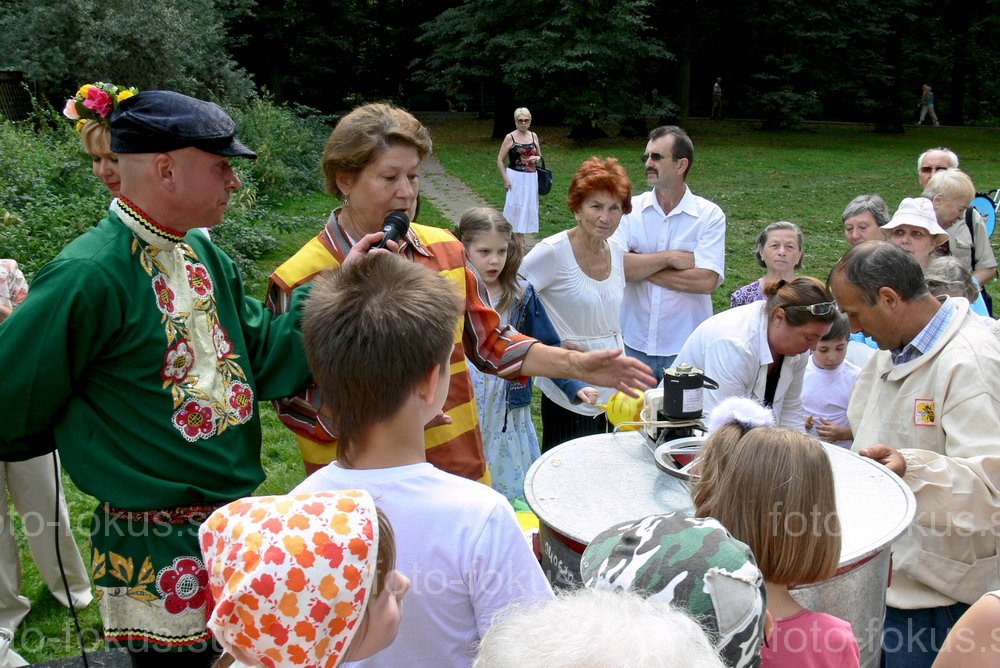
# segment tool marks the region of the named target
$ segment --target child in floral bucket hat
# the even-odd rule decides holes
[[[390,525],[367,492],[360,490],[343,490],[284,496],[252,497],[236,501],[216,510],[199,531],[214,606],[207,624],[226,653],[215,666],[259,667],[306,666],[334,667],[344,660],[364,659],[392,643],[401,617],[401,601],[409,586],[409,580],[395,569],[395,541]]]
[[[634,591],[651,600],[670,603],[684,610],[703,627],[727,666],[740,668],[759,666],[761,648],[765,639],[766,595],[764,579],[749,548],[733,538],[719,522],[710,518],[692,518],[678,512],[670,512],[616,525],[597,535],[582,554],[581,573],[586,586],[601,589],[621,589]]]

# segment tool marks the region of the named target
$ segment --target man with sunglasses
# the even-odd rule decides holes
[[[976,208],[966,204],[959,206],[961,216],[958,221],[942,223],[949,235],[948,254],[958,257],[973,274],[982,287],[997,276],[995,256],[983,217]],[[956,153],[945,147],[938,147],[927,150],[918,157],[918,177],[923,191],[922,196],[935,201],[935,210],[939,210],[940,180],[931,185],[932,178],[940,172],[959,168],[959,159]],[[993,315],[992,302],[984,289],[983,294],[983,302],[978,302],[973,306],[983,315]],[[975,188],[971,187],[971,193],[970,200],[976,196]],[[968,186],[973,186],[970,180]]]
[[[647,182],[653,189],[632,198],[632,212],[623,217],[614,237],[626,250],[625,260],[626,286],[621,318],[626,353],[648,364],[658,380],[662,380],[664,369],[670,367],[685,341],[698,325],[712,315],[711,293],[724,281],[726,217],[717,205],[692,193],[685,181],[694,159],[693,143],[683,129],[675,126],[662,126],[651,131],[643,158]]]
[[[941,303],[928,292],[920,265],[912,256],[888,242],[872,241],[857,245],[845,254],[831,272],[829,284],[854,331],[862,330],[877,341],[879,349],[858,376],[848,408],[848,418],[855,437],[852,449],[887,466],[914,492],[917,508],[915,523],[893,546],[893,572],[888,594],[884,646],[886,666],[930,666],[947,632],[960,615],[985,592],[1000,589],[997,557],[1000,537],[996,530],[1000,516],[1000,390],[1000,342],[971,312],[965,298],[947,298]]]
[[[924,151],[918,158],[918,177],[922,188],[926,187],[931,177],[938,171],[959,167],[959,159],[956,153],[945,147],[936,147]]]

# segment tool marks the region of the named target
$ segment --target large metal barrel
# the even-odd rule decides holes
[[[643,437],[635,432],[587,436],[570,441],[543,454],[530,468],[525,479],[525,498],[538,517],[543,569],[555,587],[571,587],[580,585],[580,554],[592,538],[612,525],[675,510],[693,513],[687,483],[658,469]],[[843,534],[839,573],[829,580],[794,590],[793,595],[806,607],[834,615],[851,622],[861,649],[861,666],[877,666],[885,609],[885,595],[890,571],[889,550],[891,542],[905,531],[915,515],[915,499],[901,480],[876,463],[836,446],[824,444],[834,472],[838,513]]]

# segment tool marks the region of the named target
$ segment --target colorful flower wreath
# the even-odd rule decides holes
[[[85,123],[89,121],[102,121],[107,119],[117,104],[139,92],[136,87],[126,87],[104,82],[96,82],[92,84],[85,84],[78,90],[74,97],[68,99],[62,113],[71,120],[77,121],[76,126],[77,133],[81,131]]]

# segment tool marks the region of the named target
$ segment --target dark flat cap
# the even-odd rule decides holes
[[[235,124],[228,114],[216,104],[171,91],[147,90],[139,93],[119,103],[110,118],[111,138],[111,151],[118,153],[159,153],[192,147],[220,156],[256,158],[256,154],[235,138],[236,129]]]

